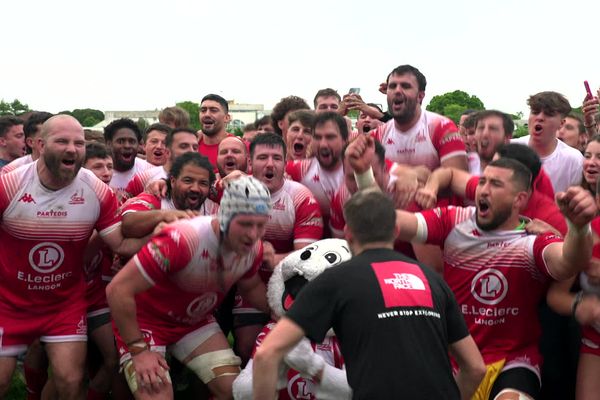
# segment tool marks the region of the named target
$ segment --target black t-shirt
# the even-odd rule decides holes
[[[327,270],[302,290],[286,316],[300,325],[310,339],[321,343],[329,328],[333,328],[339,340],[346,365],[348,380],[356,399],[460,399],[460,393],[453,377],[448,352],[448,345],[466,337],[469,333],[452,292],[438,274],[397,252],[386,249],[366,250],[349,261]]]

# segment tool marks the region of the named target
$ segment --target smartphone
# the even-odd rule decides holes
[[[593,97],[593,95],[590,88],[589,84],[587,80],[586,81],[585,79],[584,84],[587,94],[587,99],[592,99]]]
[[[360,92],[360,88],[350,88],[349,93],[350,94],[359,94]]]

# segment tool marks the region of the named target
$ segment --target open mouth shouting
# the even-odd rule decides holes
[[[483,197],[481,198],[480,198],[477,204],[477,212],[479,217],[484,219],[489,216],[490,212],[490,204],[487,198]]]
[[[306,153],[306,146],[303,141],[296,141],[293,143],[292,150],[292,154],[294,158],[295,159],[300,158],[304,158]]]
[[[214,128],[215,122],[212,118],[204,118],[201,120],[203,129],[210,130]]]
[[[204,198],[201,193],[193,191],[191,191],[186,194],[186,201],[188,208],[188,209],[195,210],[199,208],[202,204],[204,200]]]
[[[405,98],[403,97],[396,97],[392,102],[392,110],[395,111],[401,110],[403,107],[405,102]]]
[[[534,125],[533,134],[535,136],[540,136],[543,132],[543,126],[540,124],[536,124]]]

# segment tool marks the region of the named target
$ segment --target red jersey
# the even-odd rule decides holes
[[[340,186],[344,184],[344,176],[342,164],[337,169],[332,171],[322,168],[316,158],[314,157],[308,159],[289,161],[286,166],[286,172],[294,181],[299,182],[309,189],[320,205],[322,215],[325,220],[328,220],[330,213],[331,202],[335,193]]]
[[[380,141],[384,147],[386,159],[402,164],[413,165],[423,165],[432,171],[439,167],[444,160],[457,156],[464,156],[466,161],[466,148],[456,126],[452,120],[432,112],[422,110],[420,118],[417,123],[406,132],[399,131],[395,126],[393,119],[378,127],[371,135]]]
[[[187,220],[180,220],[168,226],[160,233],[152,238],[133,258],[140,272],[154,286],[136,296],[137,314],[139,322],[167,329],[171,326],[201,326],[219,304],[232,286],[239,280],[249,278],[256,274],[262,259],[262,242],[258,241],[248,254],[241,256],[220,247],[219,239],[211,225],[212,217],[202,216]]]
[[[548,188],[543,184],[540,186],[544,192],[537,189],[535,183],[530,197],[525,209],[521,211],[522,215],[532,219],[536,218],[549,224],[559,231],[564,236],[567,232],[567,226],[563,215],[553,199],[553,195],[549,197],[547,190]],[[468,180],[466,191],[466,198],[469,200],[475,200],[475,192],[480,178],[475,176]],[[549,190],[552,190],[551,185]],[[543,182],[544,178],[540,181]],[[546,178],[548,177],[544,174]]]
[[[125,191],[128,197],[134,197],[138,195],[144,191],[147,185],[151,182],[162,179],[167,178],[168,173],[163,166],[159,166],[151,168],[136,173],[126,186]]]
[[[210,145],[209,144],[205,144],[203,138],[204,138],[203,134],[199,131],[200,137],[199,142],[198,153],[208,158],[211,164],[214,168],[214,173],[218,173],[217,163],[218,151],[219,143]],[[226,137],[235,136],[230,133],[227,133]]]
[[[16,309],[44,308],[48,312],[54,311],[74,298],[83,297],[85,286],[82,275],[83,254],[94,228],[103,236],[120,227],[120,222],[116,216],[117,206],[114,193],[90,171],[82,168],[70,185],[55,191],[46,189],[38,178],[37,161],[0,176],[0,244],[0,279],[3,283],[0,292],[0,306]]]
[[[323,222],[319,205],[309,190],[301,184],[284,178],[284,184],[279,190],[271,194],[271,198],[273,206],[263,240],[270,242],[277,253],[286,253],[294,250],[294,244],[300,244],[307,245],[321,239],[323,234]]]
[[[510,353],[521,351],[525,352],[532,347],[537,348],[541,332],[538,314],[538,306],[543,297],[552,278],[543,258],[543,252],[548,245],[562,240],[553,234],[529,235],[523,230],[499,231],[485,231],[478,228],[475,219],[475,207],[462,208],[450,206],[416,213],[421,236],[416,239],[443,246],[444,278],[454,293],[467,325],[487,364],[503,359]]]
[[[119,204],[122,204],[128,197],[126,190],[129,183],[133,178],[137,174],[143,171],[156,167],[141,158],[136,157],[132,168],[126,171],[121,172],[121,171],[114,170],[112,179],[109,185],[116,193]]]

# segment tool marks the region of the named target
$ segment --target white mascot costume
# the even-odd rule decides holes
[[[280,366],[278,380],[279,399],[291,400],[302,399],[334,400],[349,399],[353,396],[347,380],[343,362],[337,339],[331,330],[321,345],[314,343],[305,338],[285,356],[284,363]],[[294,299],[305,284],[311,281],[326,269],[351,259],[349,247],[345,240],[337,239],[323,239],[288,255],[276,266],[268,284],[268,298],[272,313],[280,317],[290,308]],[[252,400],[252,369],[253,363],[252,358],[233,384],[234,400]],[[275,322],[271,322],[265,326],[256,339],[255,348],[260,346],[266,335],[273,329]],[[317,383],[310,379],[322,370],[322,380]]]

